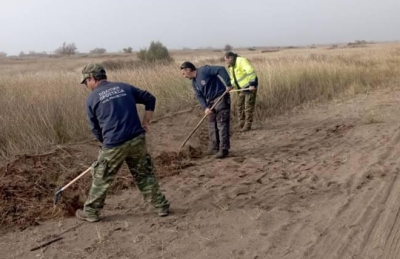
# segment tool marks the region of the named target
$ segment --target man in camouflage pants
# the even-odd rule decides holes
[[[242,132],[248,131],[252,129],[251,128],[253,123],[253,116],[256,102],[257,90],[254,90],[250,92],[238,92],[237,104],[237,108],[239,119],[239,128],[240,126]]]
[[[151,157],[147,151],[145,132],[149,131],[149,126],[155,107],[156,98],[148,92],[125,83],[108,81],[104,67],[99,64],[89,64],[83,68],[81,84],[85,84],[91,91],[86,101],[86,110],[92,133],[103,145],[97,160],[92,167],[92,173],[93,179],[91,188],[83,209],[75,211],[77,218],[91,222],[96,222],[100,220],[99,214],[104,205],[107,192],[123,162],[125,161],[139,189],[147,202],[151,203],[158,211],[159,216],[167,216],[169,212],[169,202],[161,192],[154,172],[154,168]],[[144,117],[141,124],[135,104],[145,104]]]

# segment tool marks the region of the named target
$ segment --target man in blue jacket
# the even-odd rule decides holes
[[[99,214],[104,205],[107,192],[123,162],[125,161],[139,189],[146,200],[155,206],[160,216],[167,216],[169,212],[169,202],[161,192],[155,175],[151,157],[147,151],[145,134],[149,129],[149,125],[155,108],[156,98],[148,92],[125,83],[107,81],[106,71],[101,64],[89,64],[83,68],[81,84],[85,84],[91,91],[86,101],[86,110],[92,133],[103,145],[97,160],[92,167],[92,173],[93,179],[91,188],[83,210],[76,210],[76,217],[91,222],[95,222],[100,220]],[[142,104],[146,107],[144,117],[141,124],[138,114],[136,104]]]
[[[186,78],[190,79],[197,98],[206,115],[208,116],[210,147],[208,154],[213,155],[217,158],[224,158],[229,154],[230,144],[230,120],[231,104],[230,95],[226,94],[221,101],[217,104],[213,110],[210,109],[219,97],[227,91],[231,91],[232,89],[231,81],[228,73],[223,66],[208,66],[208,65],[197,68],[190,62],[186,61],[181,66],[182,75]],[[221,77],[225,83],[225,84],[221,81]]]

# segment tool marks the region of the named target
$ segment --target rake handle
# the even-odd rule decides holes
[[[243,89],[235,89],[230,91],[229,93],[234,92],[248,91],[251,91],[247,88]]]
[[[185,140],[182,144],[181,147],[182,148],[187,142],[194,133],[199,127],[204,120],[209,114],[208,114],[204,116],[203,117],[201,120],[193,130],[190,134]],[[229,91],[225,91],[217,100],[212,106],[210,109],[211,110],[213,110],[215,107],[222,99],[228,92]]]
[[[210,109],[211,110],[213,110],[215,107],[222,99],[227,93],[236,92],[246,91],[250,90],[246,88],[244,89],[237,89],[229,91],[225,91],[223,95],[220,96]],[[199,127],[204,120],[208,115],[209,114],[205,115],[193,130],[190,134],[185,140],[182,144],[180,148],[182,148],[184,146],[194,133]]]
[[[79,179],[83,176],[88,172],[90,171],[91,167],[90,167],[83,172],[70,182],[58,191],[56,194],[57,195],[63,191]]]
[[[62,239],[64,238],[62,237],[59,237],[55,238],[41,245],[35,247],[31,249],[30,250],[30,251],[34,251],[49,245]]]

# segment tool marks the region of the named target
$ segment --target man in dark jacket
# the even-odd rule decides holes
[[[92,166],[93,181],[88,198],[84,205],[84,210],[76,210],[76,217],[91,222],[95,222],[100,220],[99,214],[104,205],[107,192],[123,162],[125,161],[139,189],[146,200],[155,206],[160,216],[167,216],[169,212],[169,202],[161,192],[155,175],[151,157],[147,151],[145,134],[149,129],[149,125],[155,108],[156,98],[148,92],[125,83],[107,81],[106,71],[101,64],[89,64],[83,69],[81,84],[84,84],[92,91],[86,101],[86,110],[92,133],[103,144],[98,159]],[[136,104],[144,104],[145,108],[144,117],[141,124],[138,114]]]
[[[208,115],[210,146],[208,154],[213,155],[217,158],[224,158],[229,154],[230,144],[230,120],[231,104],[230,95],[226,94],[221,101],[217,104],[213,110],[210,109],[221,95],[232,90],[229,74],[223,66],[208,66],[208,65],[197,68],[190,62],[186,61],[181,66],[182,75],[186,78],[190,79],[197,98],[206,115]],[[222,79],[225,83],[220,80]]]

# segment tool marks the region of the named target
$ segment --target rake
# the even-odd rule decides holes
[[[216,106],[223,98],[227,93],[238,92],[244,91],[248,91],[249,89],[245,88],[247,89],[242,89],[232,90],[228,92],[229,91],[225,91],[215,102],[210,109],[211,110],[213,110]],[[199,127],[208,115],[209,114],[205,115],[193,130],[190,134],[181,145],[180,149],[181,148],[182,149],[187,142]]]
[[[90,167],[87,169],[66,185],[65,186],[61,188],[62,187],[58,188],[58,189],[55,195],[54,205],[56,205],[58,202],[60,196],[63,191],[75,182],[82,177],[88,172],[91,170],[91,167]]]

